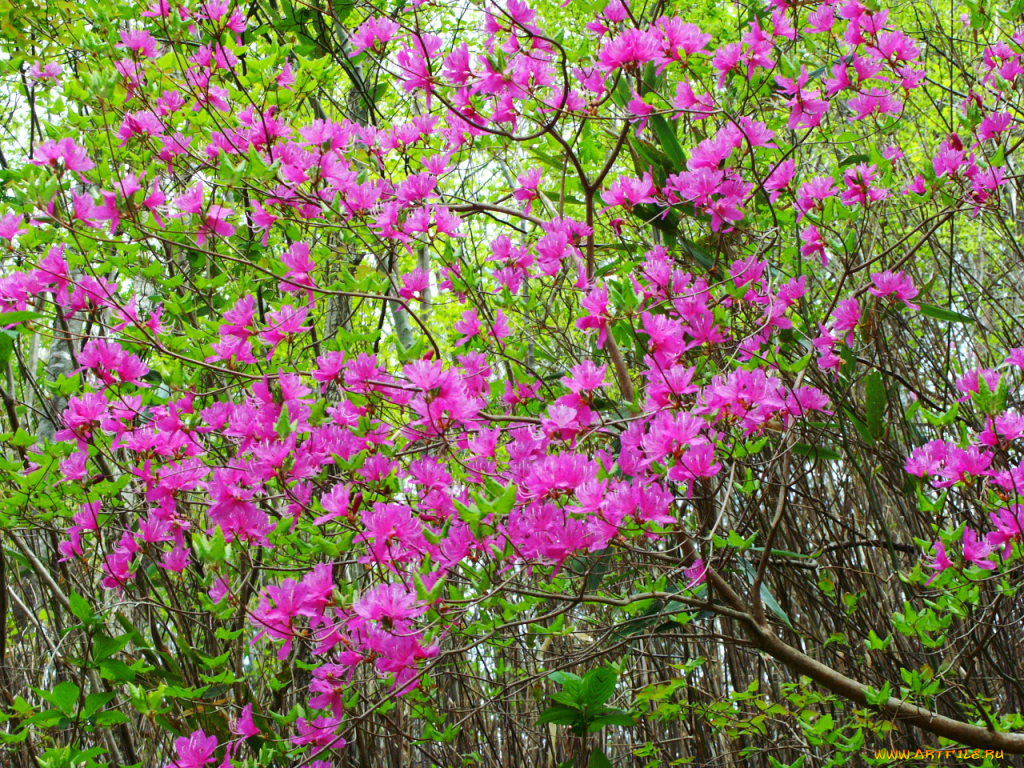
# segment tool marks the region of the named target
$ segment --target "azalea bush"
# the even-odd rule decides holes
[[[1021,578],[1024,549],[1021,384],[1024,373],[1018,195],[1024,5],[890,5],[852,0],[724,6],[633,0],[427,2],[157,1],[150,5],[92,0],[6,6],[4,20],[0,310],[0,749],[14,766],[479,766],[868,765],[878,748],[938,748],[981,764],[1024,753]]]

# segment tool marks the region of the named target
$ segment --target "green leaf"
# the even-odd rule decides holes
[[[116,682],[131,682],[135,680],[136,674],[134,670],[122,661],[111,659],[106,659],[99,663],[100,674],[104,678]]]
[[[120,724],[129,722],[129,718],[122,712],[115,710],[108,710],[97,714],[92,718],[92,722],[97,726],[110,727]]]
[[[887,702],[891,695],[891,684],[887,681],[881,689],[875,689],[869,686],[865,692],[865,698],[868,704],[876,706],[882,706]]]
[[[603,704],[611,698],[614,693],[618,678],[617,672],[609,667],[602,667],[587,673],[583,680],[581,695],[582,703],[586,705],[598,705]]]
[[[628,713],[623,711],[610,711],[609,713],[600,715],[590,721],[588,729],[591,732],[595,732],[608,725],[628,727],[636,724],[636,718]]]
[[[920,310],[923,315],[936,319],[949,322],[968,323],[975,323],[974,319],[964,314],[948,309],[924,303],[920,303]]]
[[[553,681],[569,690],[578,691],[584,679],[575,674],[563,671],[557,671],[549,674],[549,678]]]
[[[882,374],[878,371],[873,371],[867,376],[866,385],[866,409],[867,415],[866,424],[872,439],[872,443],[880,437],[885,429],[883,421],[887,403],[887,397]]]
[[[104,692],[102,693],[90,693],[87,697],[81,714],[83,718],[90,718],[113,699],[117,695],[113,692]]]
[[[53,727],[67,718],[57,709],[43,711],[22,721],[22,725],[34,725],[43,728]]]
[[[24,310],[26,311],[17,311],[0,313],[0,327],[3,327],[45,317],[42,313]]]
[[[70,608],[73,614],[84,624],[88,626],[94,624],[96,620],[96,616],[90,603],[82,596],[76,592],[72,592],[69,597]]]
[[[562,705],[555,705],[543,711],[540,715],[537,722],[540,725],[547,724],[572,725],[578,721],[581,716],[579,710]]]
[[[960,404],[956,402],[942,414],[935,414],[928,410],[922,407],[920,410],[921,415],[933,426],[948,426],[954,422],[958,414]]]
[[[612,768],[612,763],[602,749],[595,749],[591,753],[589,759],[588,768]]]
[[[517,499],[517,488],[515,484],[510,484],[497,499],[494,500],[492,512],[501,517],[507,515],[514,505]]]
[[[762,581],[760,585],[759,592],[761,599],[765,606],[783,622],[787,627],[793,628],[792,622],[766,584]],[[756,572],[753,566],[745,560],[739,561],[751,585],[756,580]]]
[[[820,445],[813,446],[803,443],[797,443],[793,445],[793,453],[815,459],[832,460],[837,460],[842,458],[841,454],[833,449],[826,446]]]
[[[867,154],[852,154],[842,159],[839,164],[840,167],[846,167],[846,166],[868,162],[870,158]]]
[[[675,129],[662,115],[652,115],[648,121],[657,136],[662,148],[671,161],[676,171],[685,167],[686,156],[678,140]]]
[[[14,446],[23,448],[31,446],[36,442],[36,437],[26,432],[23,428],[19,427],[15,434],[11,439],[11,442]]]
[[[56,686],[50,694],[45,698],[67,716],[70,717],[74,715],[81,690],[75,683],[68,681],[64,681]]]
[[[339,24],[344,22],[351,13],[354,8],[355,4],[354,0],[334,0],[333,6],[334,8],[335,19]]]
[[[126,647],[131,639],[130,634],[125,634],[115,638],[111,638],[105,634],[99,633],[93,639],[93,659],[98,662],[108,658],[118,653]]]
[[[13,338],[10,331],[0,331],[0,369],[6,368],[13,350],[14,344]]]

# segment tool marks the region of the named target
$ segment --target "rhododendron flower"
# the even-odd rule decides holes
[[[578,328],[585,331],[597,328],[598,334],[598,346],[603,348],[607,339],[608,330],[612,319],[609,313],[609,295],[607,287],[603,285],[598,285],[589,292],[581,301],[581,307],[589,313],[583,317],[577,319],[576,324]]]
[[[380,584],[353,605],[353,612],[367,620],[380,622],[387,629],[397,626],[406,626],[402,622],[423,615],[427,609],[417,598],[416,594],[401,584]]]
[[[796,164],[794,160],[790,159],[779,164],[772,172],[765,181],[763,185],[765,190],[770,192],[769,199],[771,203],[777,202],[783,190],[787,189],[795,174]]]
[[[861,120],[873,114],[900,114],[903,109],[903,102],[896,98],[888,91],[878,88],[872,88],[848,100],[847,105],[854,111],[853,120]]]
[[[792,97],[786,102],[790,109],[790,116],[787,126],[791,131],[800,128],[812,128],[819,125],[830,106],[828,101],[820,98],[820,91],[806,89],[810,77],[806,65],[803,65],[799,76],[794,79],[776,75],[776,82],[784,94]]]
[[[61,74],[63,73],[63,67],[60,63],[54,62],[47,62],[45,65],[35,61],[29,71],[29,76],[35,80],[40,81],[51,80],[55,83],[59,83]]]
[[[157,54],[157,44],[151,33],[147,30],[128,30],[120,32],[121,42],[117,44],[117,48],[125,49],[138,54],[146,58],[155,58]]]
[[[611,70],[622,68],[634,68],[640,64],[655,60],[663,48],[659,37],[655,32],[635,29],[627,29],[618,36],[606,42],[599,53],[599,60],[606,69]]]
[[[880,297],[891,296],[900,301],[908,307],[916,310],[921,309],[919,305],[912,303],[912,299],[920,293],[911,278],[901,271],[893,272],[889,270],[871,274],[873,286],[868,290],[872,295]]]
[[[72,138],[64,138],[59,140],[48,140],[41,143],[36,149],[32,162],[36,165],[57,167],[60,162],[68,170],[76,172],[83,172],[94,168],[95,164],[89,157],[84,147],[79,146]]]
[[[673,108],[681,113],[680,117],[684,116],[691,117],[696,120],[703,120],[712,115],[716,109],[716,104],[712,95],[707,93],[696,94],[689,80],[685,80],[677,84],[676,93],[671,103]]]
[[[253,704],[249,703],[244,706],[237,720],[232,723],[231,728],[232,732],[244,738],[249,738],[262,732],[255,724],[253,717]]]
[[[693,563],[684,570],[684,576],[688,579],[687,588],[691,589],[700,585],[706,581],[708,569],[703,559],[697,558]]]
[[[332,717],[324,716],[310,721],[303,717],[298,718],[295,725],[300,735],[291,738],[292,743],[298,746],[310,745],[322,748],[343,749],[347,743],[345,739],[337,735],[337,731],[342,722],[341,718],[336,716]]]
[[[988,558],[993,554],[996,548],[992,543],[980,538],[975,530],[968,526],[964,531],[962,545],[964,558],[967,562],[986,570],[994,570],[998,565]]]
[[[1002,507],[997,511],[990,514],[991,521],[996,530],[988,534],[987,540],[994,547],[996,551],[1000,551],[1004,560],[1009,559],[1012,553],[1012,541],[1024,541],[1024,506],[1015,504],[1009,507]]]
[[[13,246],[14,240],[17,236],[27,233],[29,230],[21,227],[24,217],[23,215],[10,213],[3,216],[0,220],[0,237],[8,240],[10,245]]]
[[[353,46],[348,56],[355,56],[366,50],[371,49],[378,53],[382,52],[385,45],[392,40],[399,29],[399,24],[387,18],[370,17],[352,33],[350,40]]]
[[[844,180],[847,186],[841,195],[842,202],[847,205],[859,204],[863,205],[872,202],[883,200],[889,197],[890,193],[888,189],[873,186],[878,175],[876,166],[862,163],[847,170],[844,174]]]
[[[214,736],[208,736],[201,730],[197,730],[187,737],[181,737],[175,741],[176,756],[173,762],[169,764],[164,768],[202,768],[215,760],[214,753],[218,746],[218,739]]]
[[[647,173],[641,178],[620,177],[602,193],[602,197],[609,207],[614,206],[621,206],[629,210],[638,204],[655,202],[655,189],[651,173]]]
[[[461,320],[457,321],[454,325],[454,330],[462,335],[455,343],[456,347],[462,346],[481,333],[481,325],[477,309],[470,309],[464,313]]]
[[[520,175],[517,180],[519,185],[513,192],[515,199],[526,203],[525,212],[529,214],[532,210],[533,201],[539,198],[539,187],[543,172],[543,168],[534,168]]]
[[[821,201],[836,195],[838,191],[835,187],[835,181],[831,177],[820,176],[809,180],[800,187],[797,194],[796,205],[798,212],[798,220],[802,220],[805,214],[822,208]]]
[[[953,567],[954,563],[949,558],[947,554],[944,542],[940,540],[934,543],[935,554],[932,560],[923,562],[925,566],[936,571],[925,584],[929,585],[935,581],[943,571]]]

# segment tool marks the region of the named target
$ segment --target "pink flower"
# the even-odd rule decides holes
[[[616,206],[621,206],[628,210],[632,210],[636,205],[654,202],[656,192],[652,176],[649,172],[641,178],[620,177],[606,189],[602,193],[602,197],[609,207]]]
[[[776,76],[776,81],[783,93],[792,97],[786,103],[790,108],[790,115],[787,127],[791,130],[799,128],[812,128],[819,125],[830,106],[828,101],[820,98],[821,94],[820,90],[805,90],[810,78],[806,65],[804,65],[798,78],[794,79],[780,76]]]
[[[539,198],[539,187],[541,179],[543,175],[543,169],[538,167],[530,170],[525,173],[520,175],[517,179],[520,186],[515,189],[513,194],[516,200],[526,203],[526,212],[531,213],[533,201]]]
[[[878,174],[876,166],[865,164],[859,164],[847,170],[843,176],[848,188],[842,192],[841,198],[842,202],[847,205],[862,204],[883,200],[889,197],[890,193],[888,189],[873,186]]]
[[[850,99],[847,103],[850,108],[854,110],[854,115],[851,119],[855,121],[863,119],[873,114],[898,114],[902,112],[904,104],[887,91],[877,88],[873,88]]]
[[[832,327],[835,332],[846,334],[844,341],[849,346],[853,345],[855,338],[855,331],[861,320],[861,309],[857,299],[851,298],[839,302],[832,314]]]
[[[823,266],[827,266],[829,262],[828,252],[820,231],[816,225],[809,225],[800,231],[800,239],[802,243],[801,250],[801,255],[806,258],[815,257],[820,258]]]
[[[35,62],[32,66],[29,72],[30,77],[38,81],[51,80],[55,83],[59,83],[63,69],[62,65],[56,62],[50,62],[41,66],[40,62]]]
[[[244,706],[241,714],[231,727],[232,732],[244,738],[248,738],[257,735],[262,731],[255,725],[253,717],[253,706],[251,703]]]
[[[168,764],[165,768],[201,768],[214,761],[214,753],[218,745],[218,739],[214,736],[208,736],[201,730],[197,730],[187,737],[182,737],[176,740],[175,745],[177,756],[172,763]]]
[[[998,566],[988,558],[994,553],[995,547],[991,542],[979,538],[977,532],[968,526],[964,531],[962,544],[964,558],[968,562],[986,570],[993,570]]]
[[[988,115],[983,119],[977,133],[978,139],[982,141],[998,138],[999,135],[1009,129],[1012,122],[1012,116],[1006,112],[1000,112]]]
[[[1024,506],[1015,504],[1011,507],[1004,507],[990,514],[990,518],[996,530],[988,534],[987,541],[997,550],[1002,550],[1002,556],[1004,560],[1009,558],[1012,553],[1012,542],[1024,540]]]
[[[304,307],[296,308],[290,304],[285,305],[275,312],[267,313],[267,328],[259,334],[262,339],[272,346],[268,356],[268,360],[272,358],[277,348],[283,341],[292,338],[305,331],[310,329],[303,324],[308,314],[308,308]]]
[[[424,614],[427,609],[418,599],[415,593],[400,583],[379,584],[353,605],[353,612],[369,621],[381,622],[387,628],[394,627]]]
[[[125,49],[140,54],[146,58],[155,58],[157,54],[157,44],[151,33],[147,30],[128,30],[121,32],[121,42],[115,47]]]
[[[703,559],[697,557],[691,565],[684,570],[684,574],[688,580],[687,588],[691,589],[704,583],[707,577],[707,567]]]
[[[191,214],[198,214],[202,212],[204,203],[204,186],[202,182],[199,182],[186,193],[174,199],[172,203],[180,212],[173,217],[180,217]]]
[[[207,210],[203,222],[198,229],[196,241],[198,245],[203,246],[210,234],[228,238],[235,233],[236,227],[227,220],[234,214],[233,209],[218,205],[211,205]]]
[[[835,187],[835,182],[833,178],[828,176],[820,176],[813,178],[801,185],[797,193],[796,206],[798,213],[798,221],[803,219],[806,213],[819,210],[823,207],[821,201],[836,195],[838,191]]]
[[[599,60],[606,69],[611,70],[622,68],[634,68],[642,63],[654,60],[659,54],[662,49],[661,41],[655,32],[635,29],[627,29],[618,36],[608,41],[602,48],[599,54]]]
[[[794,176],[796,167],[795,160],[791,159],[782,162],[776,167],[764,182],[764,189],[770,192],[769,198],[770,202],[774,204],[780,196],[783,190],[787,189]]]
[[[920,306],[910,301],[919,294],[919,290],[914,284],[911,278],[901,271],[893,272],[889,270],[871,274],[873,287],[868,290],[873,295],[879,297],[892,296],[912,309],[919,310]]]
[[[310,255],[310,247],[308,243],[302,242],[296,242],[280,257],[287,270],[285,276],[288,280],[284,280],[279,283],[281,291],[288,293],[300,292],[305,289],[311,302],[313,293],[310,289],[316,286],[311,275],[316,266]]]
[[[36,165],[56,167],[61,161],[66,169],[76,172],[83,172],[94,168],[95,164],[88,156],[84,148],[76,144],[72,138],[65,138],[58,140],[47,140],[39,145],[31,162]]]
[[[324,664],[313,671],[313,679],[310,685],[310,693],[319,694],[309,700],[309,706],[316,709],[331,709],[334,717],[341,717],[344,710],[345,691],[353,673],[352,667],[338,664]]]
[[[357,29],[352,33],[351,40],[353,47],[348,56],[355,56],[366,50],[372,50],[378,53],[382,52],[386,44],[392,40],[395,34],[399,29],[399,24],[387,18],[370,17]]]
[[[941,540],[934,543],[935,554],[932,560],[923,562],[925,566],[936,571],[926,583],[930,585],[941,573],[954,565],[947,555],[945,545]]]
[[[481,328],[478,311],[474,309],[470,309],[463,314],[462,319],[456,322],[453,326],[455,331],[464,335],[456,341],[455,346],[457,347],[465,345],[473,338],[480,334]]]
[[[11,213],[3,216],[0,220],[0,238],[7,239],[12,246],[15,238],[21,234],[26,234],[29,230],[20,226],[24,219],[24,215]]]

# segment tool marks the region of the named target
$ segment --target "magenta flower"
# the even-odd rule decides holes
[[[619,177],[615,182],[602,192],[602,197],[609,207],[614,206],[621,206],[628,210],[632,210],[636,205],[655,202],[656,191],[651,173],[645,173],[642,178]]]
[[[980,538],[977,532],[969,526],[964,531],[962,543],[964,559],[968,562],[986,570],[994,570],[997,566],[989,557],[993,554],[996,548],[992,542]]]
[[[923,562],[925,566],[936,571],[926,583],[929,586],[941,573],[954,565],[947,554],[944,542],[940,540],[934,543],[935,555],[931,560]]]
[[[231,728],[232,732],[244,738],[249,738],[253,736],[258,735],[261,731],[255,724],[253,717],[253,706],[251,703],[244,706],[239,718],[233,722]]]
[[[684,570],[684,574],[688,580],[687,588],[691,589],[702,584],[706,581],[708,569],[703,559],[697,557],[691,565]]]
[[[885,188],[878,187],[874,185],[878,175],[876,166],[862,163],[847,170],[844,175],[844,180],[847,186],[840,197],[844,205],[865,204],[886,199],[890,196],[890,191]]]
[[[821,122],[830,105],[828,101],[820,98],[821,94],[820,90],[810,90],[805,88],[810,78],[806,65],[804,65],[799,76],[794,79],[776,75],[776,81],[783,93],[791,97],[786,103],[790,110],[790,115],[787,127],[791,130],[799,128],[812,128],[818,126]]]
[[[214,736],[208,736],[201,730],[197,730],[187,737],[182,737],[176,740],[175,747],[177,755],[173,762],[169,764],[164,768],[201,768],[214,761],[214,753],[218,745],[218,739]]]
[[[599,60],[606,69],[611,70],[622,68],[634,68],[640,64],[655,60],[662,49],[662,43],[657,34],[652,31],[633,29],[627,29],[618,36],[608,41],[602,48],[599,55]]]
[[[351,40],[353,47],[348,56],[355,56],[366,50],[372,50],[377,53],[382,52],[386,44],[392,40],[399,29],[399,25],[390,19],[384,18],[370,17],[358,28],[352,33]]]
[[[919,310],[920,306],[911,302],[919,294],[919,290],[914,284],[911,278],[901,271],[893,272],[889,270],[871,274],[873,287],[868,290],[873,295],[879,297],[891,296],[905,304],[909,308]]]
[[[353,605],[353,611],[364,619],[381,622],[387,629],[399,623],[420,616],[426,611],[426,606],[419,602],[416,594],[401,584],[393,583],[378,585]]]
[[[115,46],[141,55],[146,58],[155,58],[157,55],[157,44],[151,33],[147,30],[129,30],[121,32],[121,42]]]
[[[27,233],[29,230],[21,226],[24,219],[24,215],[11,213],[3,216],[0,220],[0,238],[7,239],[12,246],[15,238],[20,235]]]
[[[1004,560],[1009,558],[1012,553],[1012,542],[1024,540],[1024,506],[1015,504],[1010,507],[1004,507],[990,514],[990,519],[996,530],[988,534],[987,540],[993,546],[994,550],[1000,550]]]
[[[70,138],[64,138],[59,140],[48,140],[39,145],[31,162],[36,165],[56,167],[62,162],[67,171],[82,172],[95,168],[95,163],[89,158],[85,149],[77,144]]]
[[[35,62],[32,66],[29,72],[29,76],[35,80],[40,81],[51,80],[55,83],[59,83],[61,74],[63,73],[63,69],[62,65],[56,62],[50,62],[43,65],[39,62]]]

